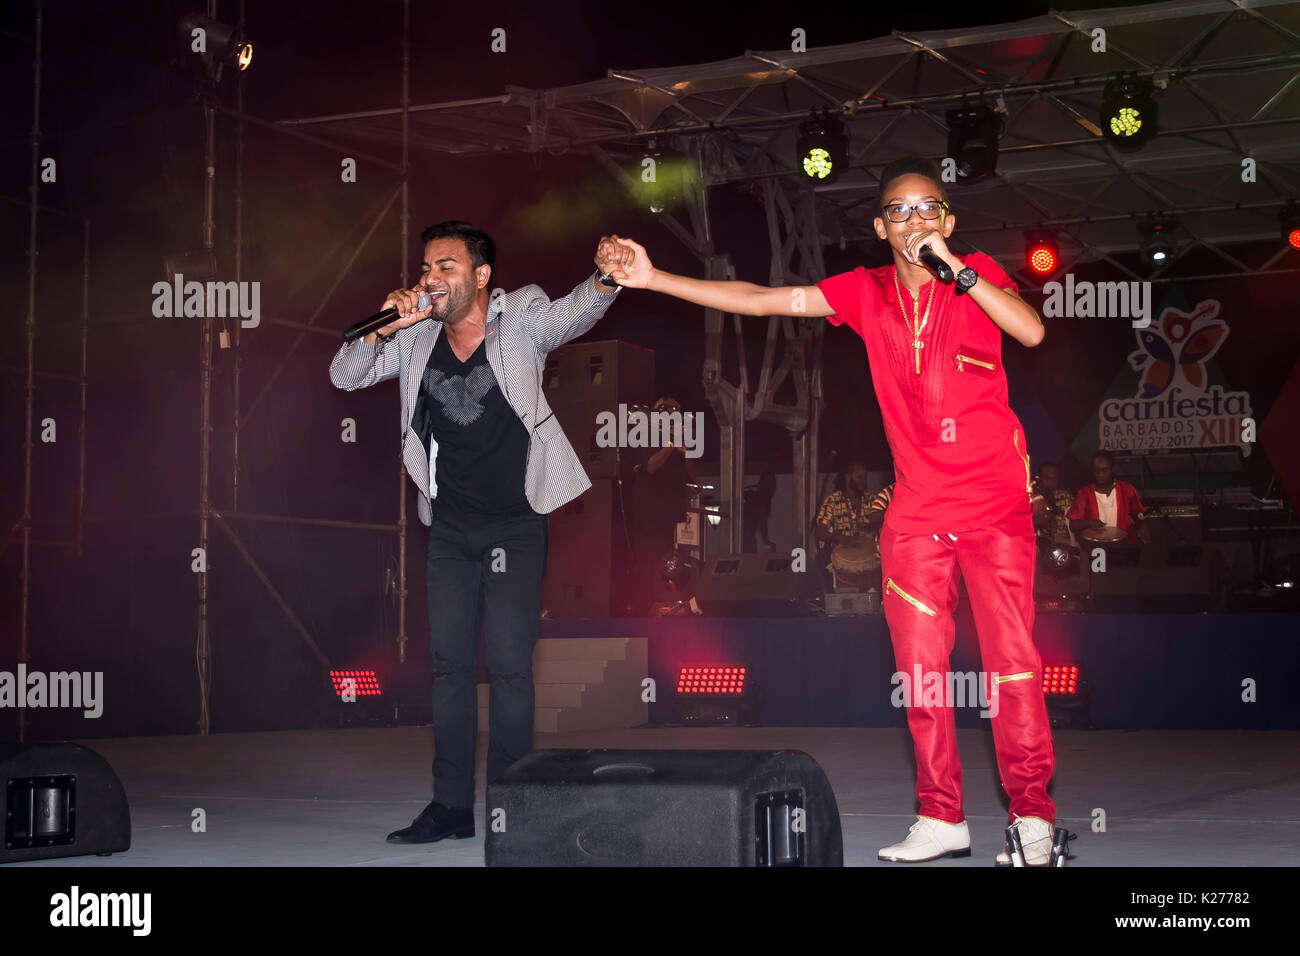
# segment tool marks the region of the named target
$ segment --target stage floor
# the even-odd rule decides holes
[[[75,857],[9,866],[483,866],[484,858],[482,769],[476,797],[477,837],[420,846],[389,846],[384,836],[408,823],[431,798],[432,733],[428,727],[308,731],[98,740],[86,742],[112,764],[127,790],[133,822],[132,850],[109,858]],[[1057,769],[1052,789],[1060,824],[1077,833],[1071,866],[1293,866],[1300,843],[1300,733],[1245,731],[1056,731]],[[538,736],[538,748],[725,749],[798,749],[818,760],[835,789],[842,818],[846,866],[903,866],[876,861],[876,850],[905,836],[914,815],[910,742],[905,730],[789,728],[651,728]],[[1006,816],[993,756],[991,733],[974,730],[959,732],[972,857],[922,866],[990,866],[1001,843]],[[206,833],[191,832],[192,811],[199,807],[206,812]],[[487,736],[479,736],[479,768],[484,766]],[[1099,811],[1105,813],[1105,833],[1092,830]]]

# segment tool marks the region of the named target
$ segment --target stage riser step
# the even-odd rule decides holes
[[[535,706],[534,727],[535,733],[553,733],[579,730],[624,728],[647,723],[650,709],[641,699],[643,681],[647,673],[647,640],[643,638],[618,639],[549,639],[538,642],[534,663]],[[489,727],[490,683],[482,683],[477,686],[478,717],[480,733]],[[616,656],[582,657],[574,650],[580,645]],[[545,653],[542,649],[551,643],[559,646]]]
[[[534,653],[534,663],[546,660],[619,660],[626,659],[630,648],[635,652],[635,645],[644,645],[644,639],[637,640],[625,638],[603,638],[581,639],[549,638],[537,641]]]

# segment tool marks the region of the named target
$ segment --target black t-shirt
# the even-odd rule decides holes
[[[435,480],[438,488],[434,509],[448,509],[461,514],[518,515],[534,514],[524,490],[529,438],[527,430],[505,398],[487,360],[484,341],[463,364],[455,355],[444,331],[438,337],[421,380],[421,385],[411,425],[421,437],[428,454],[431,436],[438,444]]]

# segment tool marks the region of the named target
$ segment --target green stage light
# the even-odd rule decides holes
[[[848,138],[842,121],[823,110],[812,115],[808,121],[801,125],[796,143],[796,164],[808,179],[815,183],[831,183],[840,177],[848,163]]]
[[[1129,149],[1138,149],[1158,131],[1158,110],[1152,95],[1152,85],[1148,80],[1130,75],[1121,75],[1111,79],[1105,86],[1100,114],[1100,124],[1104,138],[1120,148]]]

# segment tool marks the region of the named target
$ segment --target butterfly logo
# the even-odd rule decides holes
[[[1220,309],[1220,302],[1208,299],[1189,314],[1173,308],[1165,309],[1158,328],[1150,327],[1136,331],[1139,349],[1128,356],[1129,364],[1136,370],[1143,372],[1139,385],[1137,398],[1148,399],[1161,395],[1180,377],[1189,385],[1198,390],[1203,390],[1207,380],[1205,364],[1220,348],[1229,331],[1225,322],[1215,321]]]

